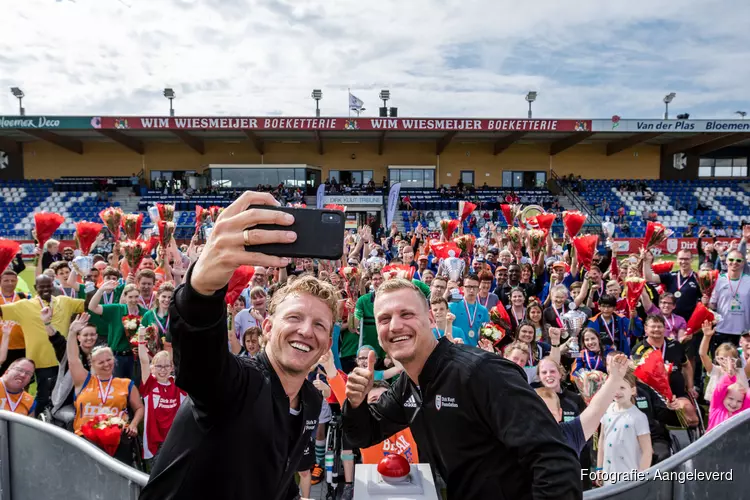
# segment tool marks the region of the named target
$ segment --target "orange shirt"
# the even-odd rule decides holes
[[[411,463],[415,464],[419,463],[417,446],[409,428],[408,427],[386,439],[382,442],[365,449],[361,449],[362,460],[364,464],[378,464],[383,457],[389,454],[396,454],[401,455]],[[345,392],[345,384],[344,377],[340,375],[328,380],[331,389],[338,401],[342,402],[346,399]]]
[[[20,393],[8,393],[4,384],[0,380],[0,410],[5,410],[24,415],[29,415],[35,411],[35,398],[27,392],[23,391]]]
[[[10,350],[25,349],[24,335],[21,325],[17,324],[11,329],[8,349]],[[23,300],[15,291],[11,299],[6,297],[0,293],[0,300],[4,304],[8,304]]]
[[[130,379],[122,378],[113,378],[109,381],[100,381],[98,377],[89,374],[80,392],[76,395],[74,403],[76,414],[74,422],[75,433],[81,436],[81,427],[89,420],[100,414],[113,416],[124,417],[127,410],[130,391],[134,384]]]

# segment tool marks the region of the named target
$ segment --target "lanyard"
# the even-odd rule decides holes
[[[675,324],[674,315],[670,313],[670,318],[673,320],[670,322],[666,315],[663,315],[664,320],[668,330],[669,330],[669,334],[671,337],[674,332],[674,322]]]
[[[732,289],[732,281],[734,281],[727,276],[729,283],[730,297],[735,300],[739,300],[738,294],[744,275],[740,275],[740,277],[735,281],[737,281],[737,285],[736,289]]]
[[[519,320],[519,318],[515,311],[515,307],[513,306],[511,306],[511,310],[512,312],[517,325],[521,322],[520,321],[524,319],[525,317],[526,312],[526,308],[524,306],[523,311],[521,316],[521,320]]]
[[[473,330],[473,326],[476,320],[477,312],[478,312],[479,304],[475,304],[475,308],[473,316],[470,315],[468,303],[464,298],[463,302],[466,312],[470,330]]]
[[[17,408],[21,402],[23,397],[23,390],[20,395],[15,402],[12,399],[3,380],[0,378],[0,384],[2,384],[6,397],[7,403],[10,408],[11,412],[15,413]]]
[[[110,292],[109,294],[105,293],[103,295],[104,303],[108,305],[113,303],[114,297],[114,292]]]
[[[142,296],[139,296],[139,301],[142,306],[146,309],[151,309],[154,297],[152,292],[148,305],[146,303]]]
[[[677,273],[677,291],[680,291],[683,286],[692,278],[694,273],[691,271],[690,275],[686,278],[684,282],[682,280],[682,274],[679,270]]]
[[[99,383],[98,391],[99,393],[99,397],[101,401],[103,406],[107,406],[106,402],[112,389],[112,383],[114,377],[110,377],[105,388],[100,378],[96,377]]]
[[[611,321],[612,326],[611,329],[607,321],[602,317],[601,318],[602,322],[614,346],[615,340],[614,332],[615,333],[616,333],[614,317],[613,317]]]
[[[440,331],[438,328],[433,328],[433,332],[435,336],[439,339],[440,338],[442,338],[442,334],[441,336]]]
[[[0,294],[0,297],[2,297],[3,303],[4,304],[13,303],[15,300],[16,296],[15,291],[11,296],[10,298],[3,296],[5,295]]]
[[[488,294],[483,304],[482,301],[481,296],[477,296],[477,300],[481,306],[487,307],[488,306],[489,298],[489,292]]]
[[[169,314],[167,315],[165,323],[163,325],[159,319],[158,314],[154,313],[154,318],[160,329],[162,333],[166,334],[167,331],[169,327],[170,320],[170,316]]]
[[[596,363],[592,366],[590,357],[590,353],[587,349],[584,353],[586,361],[587,367],[590,369],[598,369],[598,367],[601,363],[601,358],[598,354],[595,358]]]
[[[565,306],[563,303],[562,309],[562,313],[559,312],[554,305],[552,306],[553,310],[556,315],[559,327],[561,328],[565,327],[561,317],[561,314],[565,314]]]
[[[75,298],[76,294],[76,292],[74,288],[70,288],[71,291],[69,295],[64,286],[62,289],[63,293],[66,297]]]

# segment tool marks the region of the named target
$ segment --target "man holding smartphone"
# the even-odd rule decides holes
[[[252,358],[238,358],[227,350],[227,338],[225,293],[232,274],[241,265],[284,267],[290,260],[245,250],[245,246],[273,243],[287,244],[296,241],[296,234],[290,231],[252,229],[261,224],[288,226],[295,220],[291,214],[256,207],[246,210],[249,205],[279,206],[270,194],[246,192],[220,215],[200,257],[188,272],[184,284],[176,290],[170,309],[177,385],[190,395],[181,408],[155,462],[149,482],[143,490],[140,499],[233,499],[256,498],[286,500],[299,495],[294,476],[317,423],[321,407],[321,395],[307,379],[308,372],[329,349],[336,308],[336,291],[331,285],[310,277],[302,277],[275,293],[261,327],[267,342],[265,351]]]

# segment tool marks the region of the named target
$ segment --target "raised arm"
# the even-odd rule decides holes
[[[581,413],[580,420],[586,441],[593,436],[599,426],[601,419],[604,415],[613,399],[614,395],[628,370],[628,358],[621,353],[614,357],[610,363],[607,380],[596,393],[591,400],[588,407]]]
[[[90,317],[86,312],[77,316],[75,320],[70,325],[67,340],[67,354],[69,371],[70,371],[74,386],[78,389],[83,385],[90,373],[84,367],[80,358],[80,352],[77,338],[78,334],[88,323]]]
[[[117,282],[113,280],[105,280],[102,284],[97,290],[92,297],[89,303],[88,309],[91,312],[98,315],[103,315],[103,306],[101,305],[101,301],[104,293],[109,293],[114,291],[117,286]]]
[[[709,355],[709,351],[711,339],[715,332],[712,322],[708,321],[705,321],[702,326],[703,336],[699,348],[699,354],[702,365],[710,375],[713,362]]]
[[[141,381],[145,384],[149,378],[150,372],[150,361],[145,334],[146,334],[146,327],[140,326],[138,333],[138,354],[141,370]]]
[[[7,359],[8,349],[11,331],[16,323],[8,321],[4,321],[2,325],[2,340],[0,340],[0,364],[4,363]]]

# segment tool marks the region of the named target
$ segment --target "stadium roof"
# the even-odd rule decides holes
[[[663,153],[668,154],[690,151],[701,155],[730,146],[750,146],[750,120],[677,120],[625,119],[615,116],[610,119],[552,119],[484,118],[416,118],[338,117],[192,117],[81,116],[0,116],[0,150],[13,153],[21,150],[20,143],[44,141],[83,155],[83,142],[114,142],[142,155],[145,151],[145,142],[182,141],[200,154],[205,154],[205,141],[251,141],[262,155],[267,142],[315,142],[323,155],[325,140],[375,142],[381,155],[389,141],[435,141],[436,155],[441,153],[452,141],[467,142],[494,142],[494,153],[500,154],[514,143],[547,143],[553,156],[577,144],[593,143],[606,145],[606,155],[613,155],[641,143],[663,146]]]

